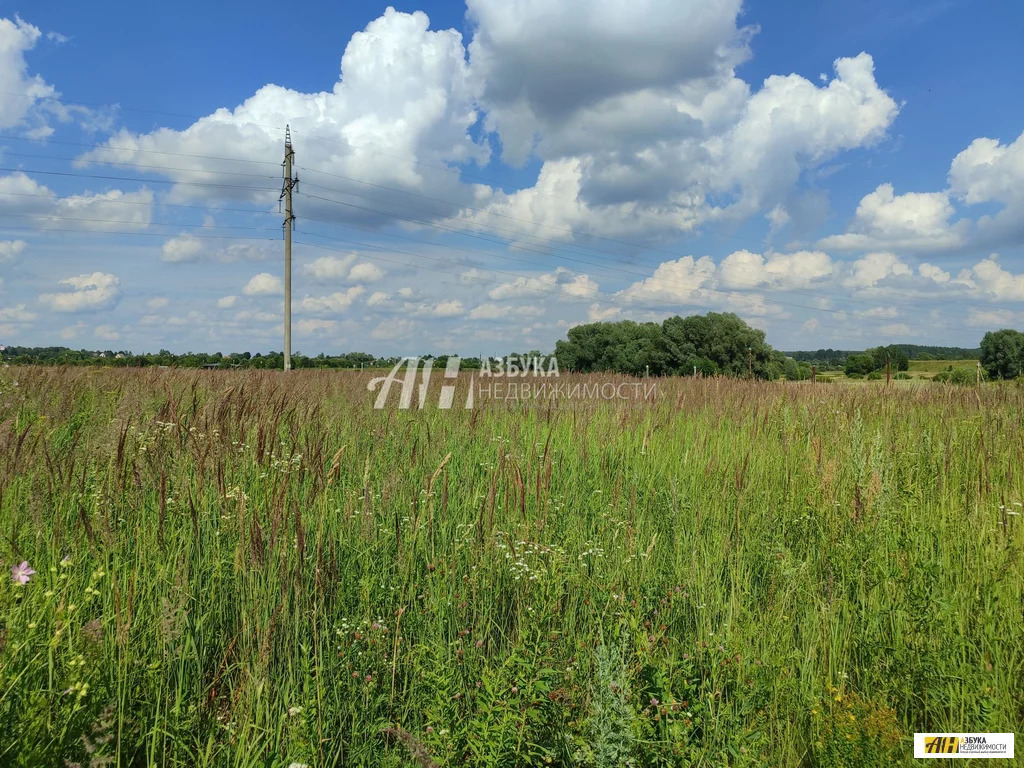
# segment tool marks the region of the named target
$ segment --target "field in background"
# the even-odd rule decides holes
[[[976,369],[978,361],[973,359],[968,360],[911,360],[909,366],[908,372],[912,375],[927,375],[929,379],[939,372],[948,370],[951,366],[954,370],[958,368],[965,368],[973,372]]]
[[[978,361],[973,359],[967,360],[910,360],[907,373],[911,376],[911,380],[931,380],[936,374],[949,369],[951,365],[953,369],[964,368],[974,373]],[[839,382],[876,384],[879,382],[864,379],[854,380],[848,379],[842,370],[837,371],[823,371],[818,374],[819,379]],[[907,386],[908,381],[892,380],[893,385]],[[884,383],[884,370],[882,373],[882,383]]]
[[[536,407],[501,401],[474,410],[374,411],[366,374],[305,371],[292,373],[13,368],[0,372],[0,560],[6,568],[28,561],[28,584],[0,584],[0,764],[35,768],[111,756],[118,766],[408,766],[546,766],[864,766],[909,764],[913,731],[1011,731],[1024,720],[1024,477],[1024,391],[1013,386],[876,388],[701,379],[661,380],[654,406],[599,401]]]

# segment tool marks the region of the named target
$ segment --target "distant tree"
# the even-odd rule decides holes
[[[981,362],[986,371],[991,378],[1009,379],[1019,376],[1024,368],[1024,333],[1010,329],[1004,329],[986,333],[981,342]]]
[[[854,374],[858,374],[862,376],[875,370],[876,361],[872,354],[862,354],[850,355],[847,359],[844,367],[844,371],[849,378]]]
[[[713,363],[719,373],[734,376],[746,376],[750,367],[756,378],[778,378],[782,372],[782,358],[765,340],[765,332],[750,327],[734,313],[710,313],[683,318],[678,316],[666,319],[662,326],[668,350],[675,372],[683,374],[692,373],[692,367],[704,359]]]
[[[896,345],[889,346],[872,348],[868,353],[873,357],[875,370],[881,370],[885,368],[888,360],[891,360],[891,371],[904,371],[909,369],[909,358],[906,352],[900,347]]]

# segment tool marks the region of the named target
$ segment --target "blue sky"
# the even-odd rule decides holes
[[[155,5],[125,2],[21,4],[0,1],[0,242],[0,343],[114,349],[231,351],[280,349],[282,244],[277,206],[284,124],[292,125],[300,178],[294,272],[295,348],[303,352],[488,353],[549,349],[575,323],[608,319],[658,320],[673,314],[734,310],[783,349],[854,348],[893,342],[975,345],[987,329],[1024,326],[1024,112],[1018,95],[1024,10],[1013,2],[698,2],[691,0],[470,0],[462,3],[367,4],[311,3],[288,15],[269,2]]]

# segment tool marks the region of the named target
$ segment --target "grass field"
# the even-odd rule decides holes
[[[939,372],[948,370],[950,366],[954,369],[960,368],[964,368],[973,372],[976,368],[978,360],[911,360],[909,366],[908,372],[913,376],[924,375],[930,378]]]
[[[1024,721],[1024,393],[1014,386],[877,388],[697,379],[660,381],[656,405],[590,401],[531,408],[511,401],[465,410],[376,410],[359,374],[13,368],[0,371],[0,560],[14,574],[0,585],[0,766],[233,766],[906,766],[914,731],[1012,731]]]

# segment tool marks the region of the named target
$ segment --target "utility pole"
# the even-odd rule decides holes
[[[886,367],[886,384],[887,388],[890,384],[891,376],[891,356],[887,354]]]
[[[811,380],[812,384],[816,383],[816,373],[817,375],[816,365],[812,365],[811,376]]]
[[[291,370],[291,259],[292,234],[295,218],[293,210],[292,194],[298,187],[298,179],[297,175],[293,177],[292,171],[294,160],[294,151],[292,147],[290,135],[290,126],[286,126],[285,147],[285,152],[283,164],[283,175],[284,179],[279,202],[283,199],[285,208],[284,212],[285,216],[283,224],[285,249],[284,260],[284,338],[283,367],[285,371]]]

